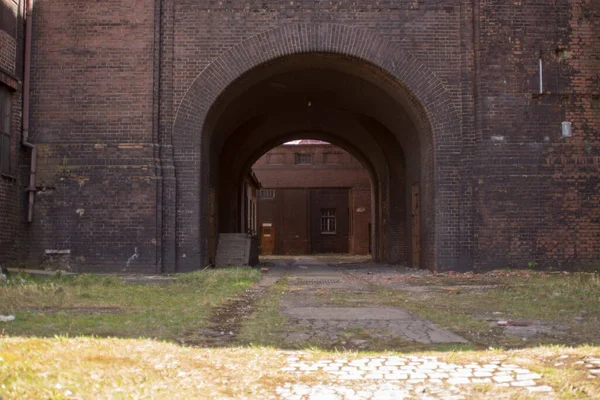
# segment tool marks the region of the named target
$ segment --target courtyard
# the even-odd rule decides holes
[[[109,275],[55,275],[42,279],[14,271],[0,290],[3,301],[1,315],[15,315],[12,321],[0,322],[0,393],[7,398],[159,398],[176,392],[181,398],[383,399],[416,398],[503,398],[600,398],[600,278],[596,272],[562,272],[527,270],[497,270],[485,273],[437,273],[391,265],[372,264],[363,256],[263,256],[260,268],[226,268],[169,276]]]

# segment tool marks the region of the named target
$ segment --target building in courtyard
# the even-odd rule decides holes
[[[0,0],[0,262],[39,266],[47,254],[61,254],[75,271],[183,272],[202,268],[215,259],[220,235],[246,232],[248,219],[247,178],[252,165],[272,148],[293,139],[318,139],[340,147],[357,159],[370,176],[371,254],[376,262],[415,264],[434,270],[479,270],[536,263],[540,266],[572,268],[600,261],[600,8],[598,0],[495,2],[468,0],[255,1],[139,0],[134,1]]]
[[[278,146],[266,153],[254,164],[253,169],[262,184],[258,199],[258,219],[260,247],[261,254],[291,254],[295,255],[325,253],[369,254],[371,234],[371,186],[369,174],[352,155],[340,148],[325,142],[312,140],[299,140]]]

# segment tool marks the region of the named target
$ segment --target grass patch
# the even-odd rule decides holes
[[[238,337],[240,342],[252,345],[265,346],[277,346],[283,344],[279,331],[284,328],[286,320],[280,313],[279,309],[281,297],[284,294],[287,283],[287,278],[283,278],[271,287],[267,295],[258,300],[255,311],[244,324]]]
[[[260,272],[249,268],[232,268],[196,272],[178,275],[173,282],[166,284],[126,284],[116,275],[82,275],[70,277],[58,277],[44,281],[32,280],[15,277],[5,286],[0,287],[0,314],[15,314],[16,320],[9,323],[3,323],[1,329],[5,335],[14,336],[18,335],[47,337],[57,335],[66,335],[70,336],[89,335],[105,337],[142,337],[166,340],[177,340],[180,333],[192,329],[202,327],[211,308],[223,303],[226,299],[237,295],[250,286],[260,278]]]
[[[7,338],[0,341],[0,394],[13,399],[50,398],[54,399],[141,398],[183,398],[191,399],[240,398],[259,398],[264,391],[273,392],[275,386],[286,377],[278,368],[283,362],[283,355],[268,349],[245,350],[236,348],[222,349],[203,349],[187,348],[167,343],[148,340],[124,339],[67,338],[43,339]]]
[[[410,277],[403,282],[413,285],[425,285],[429,290],[408,291],[375,284],[371,286],[375,293],[333,295],[327,301],[342,304],[386,305],[406,308],[423,317],[464,336],[481,347],[518,347],[548,344],[600,344],[600,275],[591,273],[575,273],[571,274],[524,271],[514,272],[498,271],[486,274],[444,274]],[[524,320],[561,329],[526,339],[505,334],[502,328],[495,325],[494,320]]]

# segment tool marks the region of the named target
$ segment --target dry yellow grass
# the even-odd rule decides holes
[[[234,399],[264,399],[276,397],[275,388],[287,382],[310,384],[334,382],[333,377],[323,373],[302,375],[292,375],[281,371],[289,352],[270,348],[222,348],[216,349],[183,347],[173,344],[143,339],[81,338],[0,338],[0,393],[8,399],[26,399],[49,398],[56,399],[137,398]],[[561,347],[541,347],[524,350],[504,351],[429,352],[441,360],[461,364],[499,359],[519,364],[543,375],[541,383],[551,385],[559,398],[600,398],[600,380],[589,378],[584,367],[576,362],[592,356],[600,357],[600,347],[567,348]],[[336,352],[305,350],[294,354],[301,354],[302,359],[316,361],[321,359],[354,358],[373,355],[374,353]],[[495,395],[499,394],[496,389],[483,386],[468,388],[471,398],[484,398],[492,390]],[[529,398],[521,392],[510,391],[500,398]],[[554,366],[558,360],[564,363],[559,366]],[[395,353],[375,353],[379,356]]]

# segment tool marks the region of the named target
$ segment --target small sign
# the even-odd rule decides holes
[[[572,123],[570,122],[562,122],[562,137],[571,137],[572,135]]]
[[[272,225],[272,223],[263,223],[262,226],[265,227],[271,227]]]

